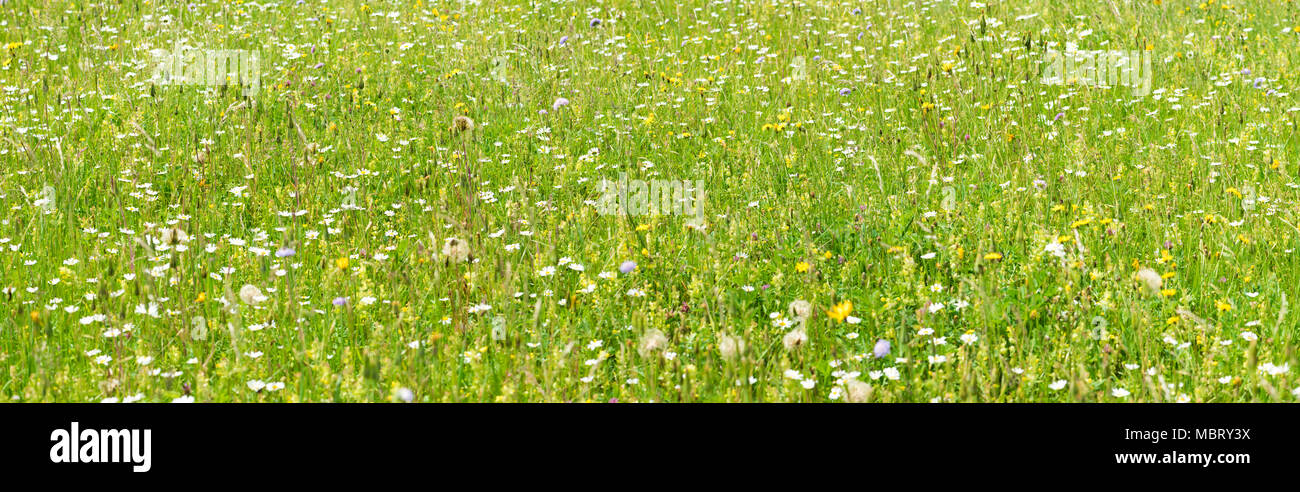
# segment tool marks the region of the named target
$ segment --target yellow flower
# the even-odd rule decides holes
[[[993,261],[999,260],[1003,258],[1003,255],[997,252],[990,252],[983,256],[984,260]]]
[[[1216,301],[1215,304],[1218,311],[1222,312],[1226,312],[1232,310],[1232,305],[1223,301]]]
[[[340,270],[346,270],[349,266],[349,257],[341,257],[337,259],[336,258],[335,263],[336,267]]]
[[[827,316],[839,322],[843,322],[848,315],[852,312],[853,308],[852,302],[847,300],[833,306],[827,313]]]
[[[795,266],[797,272],[802,273],[809,271],[810,266],[807,262],[803,261],[799,261]]]

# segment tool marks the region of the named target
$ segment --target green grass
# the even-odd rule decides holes
[[[970,2],[512,2],[284,2],[274,7],[216,1],[190,9],[174,3],[16,1],[0,7],[0,199],[4,210],[0,230],[0,395],[11,401],[171,400],[189,394],[197,401],[578,401],[660,402],[951,401],[1296,401],[1297,261],[1295,82],[1300,20],[1295,2],[1082,1]],[[153,84],[150,51],[179,41],[211,49],[259,50],[262,90],[245,99],[239,88]],[[1070,41],[1086,50],[1147,50],[1153,57],[1152,93],[1041,80],[1043,54]],[[599,215],[600,181],[627,178],[701,181],[706,195],[703,217]],[[1154,292],[1138,278],[1144,268],[1164,277]],[[723,356],[723,339],[743,341],[743,351]],[[240,299],[245,285],[257,286],[266,300]],[[799,322],[791,304],[810,302],[810,317]],[[456,115],[473,119],[473,130],[451,130]],[[460,260],[449,238],[466,242],[469,262]],[[884,358],[871,354],[879,339],[892,345]]]

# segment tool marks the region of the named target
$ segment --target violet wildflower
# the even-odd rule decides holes
[[[878,359],[886,356],[890,353],[891,346],[890,342],[883,339],[879,339],[876,343],[873,349],[873,356]]]

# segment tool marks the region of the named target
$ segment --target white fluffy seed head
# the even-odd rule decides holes
[[[239,290],[239,297],[245,304],[252,305],[258,304],[267,300],[267,297],[263,295],[259,288],[250,284],[246,284]]]
[[[164,244],[172,245],[188,241],[189,237],[183,230],[175,227],[169,227],[162,230],[161,235],[161,242]]]
[[[1151,293],[1159,293],[1163,283],[1163,280],[1160,274],[1149,268],[1143,268],[1137,272],[1136,276],[1139,282],[1145,286]]]
[[[847,391],[847,398],[849,402],[856,403],[864,403],[868,401],[873,392],[873,388],[870,384],[854,379],[849,379],[845,384]]]
[[[442,254],[453,262],[465,262],[469,260],[470,250],[468,245],[465,241],[455,238],[447,238],[442,249]]]
[[[718,345],[719,351],[724,359],[732,360],[743,354],[745,347],[745,342],[738,337],[727,335],[723,335],[719,338]]]
[[[782,340],[783,346],[789,351],[797,350],[806,344],[808,340],[806,333],[802,328],[796,328],[785,335]]]
[[[791,316],[795,321],[802,322],[806,321],[812,315],[812,307],[811,303],[805,300],[794,300],[789,307]]]
[[[655,329],[651,329],[644,334],[641,339],[638,348],[638,353],[644,357],[649,355],[654,352],[661,350],[666,346],[668,341],[666,336],[659,330]]]

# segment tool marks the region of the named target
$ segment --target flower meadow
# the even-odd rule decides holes
[[[758,0],[506,1],[84,2],[9,0],[0,11],[0,399],[19,402],[1288,402],[1300,400],[1297,348],[1300,291],[1296,75],[1300,69],[1300,11],[1294,1],[762,1]],[[1113,54],[1057,64],[1060,74],[1043,77],[1048,53],[1069,47]],[[1094,76],[1099,65],[1139,69],[1118,80],[1149,82],[1149,92]]]

